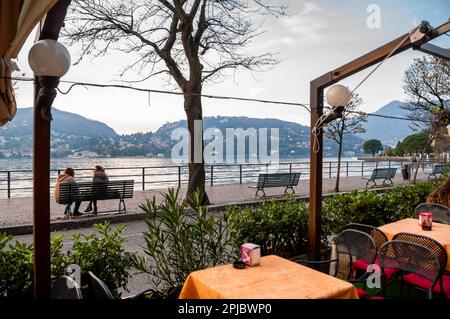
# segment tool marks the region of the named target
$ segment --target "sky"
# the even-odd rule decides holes
[[[310,81],[406,33],[415,27],[423,20],[429,21],[432,26],[438,26],[450,18],[450,0],[370,0],[320,0],[316,1],[290,0],[275,0],[288,5],[287,15],[282,17],[264,16],[262,30],[266,31],[248,47],[249,52],[277,52],[281,62],[270,71],[251,74],[242,70],[235,75],[229,74],[222,82],[204,86],[203,94],[234,96],[301,103],[309,103],[309,85]],[[91,119],[101,121],[112,127],[119,134],[154,131],[167,122],[185,119],[182,98],[173,96],[143,93],[121,89],[76,87],[67,95],[58,94],[53,106],[61,110],[76,113]],[[402,79],[405,69],[418,57],[422,56],[422,52],[409,50],[388,60],[356,91],[364,101],[360,111],[373,112],[393,100],[408,100],[402,89]],[[259,118],[274,118],[309,125],[309,113],[300,107],[244,102],[203,99],[203,116],[245,116]],[[63,79],[72,81],[121,84],[120,71],[134,61],[132,56],[115,51],[98,58],[88,57],[72,67]],[[18,82],[16,96],[19,108],[32,106],[33,84],[28,82]],[[14,75],[33,76],[27,58],[35,36],[31,34],[18,57],[20,71]],[[171,90],[163,79],[154,78],[133,86],[145,88]],[[352,90],[372,69],[368,69],[341,82]],[[450,37],[442,36],[431,43],[450,48]],[[73,62],[78,59],[80,47],[68,47]],[[373,20],[376,14],[378,8],[380,20]],[[138,74],[129,74],[127,79],[133,79]],[[61,83],[60,87],[63,91],[68,86]]]

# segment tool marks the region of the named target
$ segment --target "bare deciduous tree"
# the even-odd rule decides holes
[[[443,128],[450,124],[450,107],[449,103],[450,95],[450,62],[446,60],[435,57],[424,56],[424,57],[415,59],[412,65],[405,71],[403,88],[405,92],[409,97],[410,101],[404,108],[409,111],[408,117],[418,126],[427,128],[429,132],[429,138],[427,144],[421,153],[414,175],[413,181],[416,182],[418,170],[422,162],[425,153],[432,143],[439,135]]]
[[[332,122],[327,125],[324,134],[329,138],[335,141],[338,145],[338,152],[337,173],[335,187],[335,193],[339,192],[341,164],[343,145],[345,135],[352,134],[364,133],[365,129],[363,123],[367,121],[367,116],[362,114],[356,113],[355,112],[357,109],[363,102],[357,93],[352,93],[351,99],[349,103],[346,107],[341,118]]]
[[[192,194],[197,188],[204,193],[204,202],[209,202],[205,190],[205,175],[203,153],[203,134],[194,134],[194,122],[202,119],[202,101],[201,97],[203,85],[206,81],[220,80],[226,70],[236,70],[241,68],[253,71],[264,71],[278,62],[271,53],[251,54],[244,50],[254,38],[261,34],[261,24],[254,23],[257,17],[264,14],[281,15],[284,11],[284,7],[270,5],[268,0],[116,0],[74,0],[68,17],[65,36],[70,44],[81,43],[83,50],[81,58],[85,55],[101,56],[114,49],[131,54],[137,58],[123,70],[122,75],[132,70],[137,70],[139,78],[134,81],[143,81],[155,76],[164,75],[182,91],[184,96],[184,109],[186,114],[190,136],[189,181],[187,193]],[[195,145],[199,146],[202,154],[195,163]]]

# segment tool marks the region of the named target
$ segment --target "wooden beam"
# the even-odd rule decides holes
[[[321,129],[316,136],[310,135],[310,191],[309,208],[310,206],[309,217],[308,246],[308,258],[311,260],[320,260],[321,230],[322,193],[323,149],[323,132]],[[323,79],[315,82],[311,82],[310,87],[311,124],[311,128],[313,128],[323,113],[324,95],[323,97],[324,88],[316,85],[321,83]],[[315,143],[319,151],[314,153],[313,146]]]
[[[445,49],[430,43],[425,43],[416,49],[423,52],[440,58],[445,59],[450,61],[450,49]]]
[[[406,50],[420,45],[438,37],[450,30],[450,20],[434,30],[436,31],[434,34],[426,35],[420,32],[419,26],[410,33],[406,33],[392,41],[358,58],[332,71],[331,72],[333,81],[327,85],[332,85],[332,84],[348,77],[382,61],[390,55],[390,57],[394,56]],[[395,48],[396,50],[392,52]]]
[[[33,289],[34,297],[38,299],[45,299],[50,297],[51,285],[51,263],[50,240],[50,131],[50,122],[44,119],[41,115],[41,111],[36,104],[38,93],[40,88],[38,80],[35,76],[35,83],[34,92],[35,96],[34,121],[34,139],[33,162],[33,235],[34,257],[34,284]],[[40,34],[39,39],[49,39],[58,40],[60,29],[62,28],[70,0],[59,0],[52,9],[48,12],[44,25]]]

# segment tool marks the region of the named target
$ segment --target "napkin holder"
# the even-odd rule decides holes
[[[241,260],[248,266],[253,267],[259,265],[261,260],[261,250],[259,245],[248,243],[247,243],[241,246]]]

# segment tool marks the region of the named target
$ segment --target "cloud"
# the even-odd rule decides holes
[[[289,37],[284,37],[280,40],[282,44],[286,45],[292,48],[295,48],[298,43],[294,38],[287,36]]]
[[[287,17],[282,20],[282,25],[287,33],[289,33],[297,38],[301,38],[305,41],[317,43],[321,41],[326,30],[330,28],[330,20],[334,15],[331,11],[326,10],[316,3],[307,2],[303,4],[299,13],[295,15]],[[284,40],[289,42],[288,37]]]

